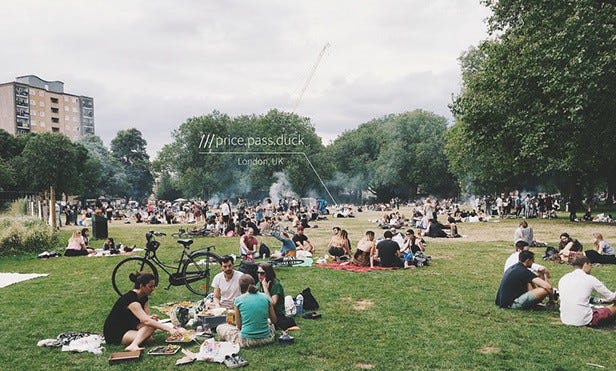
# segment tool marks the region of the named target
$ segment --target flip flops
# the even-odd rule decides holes
[[[316,312],[308,312],[310,313],[305,313],[303,316],[303,318],[308,319],[317,319],[321,318],[321,314],[320,314]]]

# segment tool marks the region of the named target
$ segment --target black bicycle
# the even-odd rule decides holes
[[[156,252],[160,246],[160,242],[156,240],[156,236],[165,236],[166,234],[150,230],[146,235],[145,257],[130,257],[117,264],[112,273],[112,286],[119,296],[134,288],[134,283],[130,281],[129,274],[137,272],[148,272],[153,273],[157,286],[159,282],[159,273],[156,267],[161,269],[169,276],[169,284],[166,288],[185,285],[192,292],[201,296],[206,296],[211,290],[211,281],[215,275],[221,271],[219,262],[221,257],[210,251],[215,246],[210,246],[190,253],[190,246],[194,241],[190,239],[181,239],[176,241],[183,246],[182,254],[176,265],[166,264],[157,257]]]
[[[202,237],[206,237],[212,235],[211,231],[204,227],[203,228],[193,229],[186,229],[180,228],[178,232],[176,233],[172,233],[171,235],[176,238],[183,238]]]

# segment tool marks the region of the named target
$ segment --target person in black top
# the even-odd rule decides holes
[[[521,309],[528,309],[540,303],[545,297],[549,296],[552,302],[554,298],[554,292],[552,286],[547,282],[538,277],[529,269],[532,265],[534,261],[534,253],[530,251],[526,250],[519,253],[519,262],[513,265],[506,270],[500,284],[495,300],[495,304],[502,308]]]
[[[140,351],[144,349],[140,346],[145,342],[149,342],[153,341],[151,335],[158,329],[169,332],[173,336],[177,336],[182,334],[186,331],[181,328],[177,328],[167,325],[159,323],[157,316],[150,315],[148,297],[153,291],[156,285],[154,276],[150,273],[132,273],[129,278],[135,283],[134,289],[121,296],[115,303],[104,324],[104,336],[107,344],[126,345],[125,351]]]
[[[384,231],[384,237],[385,239],[379,242],[376,247],[376,254],[375,254],[378,258],[381,267],[403,267],[402,261],[399,256],[400,256],[400,247],[397,242],[392,240],[393,235],[391,231]],[[371,267],[374,267],[374,259],[371,259]]]

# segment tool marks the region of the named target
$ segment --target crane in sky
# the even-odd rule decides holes
[[[318,56],[316,61],[312,67],[308,76],[293,107],[292,112],[296,111],[315,73],[317,68],[319,65],[326,51],[330,46],[329,42],[324,45]]]

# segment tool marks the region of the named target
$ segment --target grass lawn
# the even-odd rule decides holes
[[[558,312],[530,312],[503,310],[494,306],[494,297],[503,272],[504,261],[513,250],[511,238],[519,221],[513,219],[486,223],[460,224],[459,229],[464,239],[428,239],[428,254],[434,258],[430,267],[411,270],[377,271],[363,274],[317,268],[276,268],[287,294],[295,295],[310,286],[321,306],[322,320],[296,319],[302,329],[292,333],[296,341],[294,345],[274,345],[241,351],[253,369],[380,369],[596,369],[598,364],[608,369],[616,369],[612,332],[564,326],[558,321]],[[58,258],[42,261],[31,255],[0,259],[0,272],[49,273],[48,277],[40,278],[1,288],[0,342],[4,348],[0,353],[0,370],[125,369],[175,369],[175,361],[181,356],[159,357],[144,355],[140,361],[108,367],[107,360],[109,353],[122,350],[120,346],[107,346],[103,355],[65,353],[56,348],[40,348],[35,345],[40,339],[53,338],[63,331],[102,332],[103,321],[117,297],[110,284],[111,271],[122,257],[90,258]],[[560,232],[566,232],[583,243],[585,248],[591,248],[591,233],[600,231],[608,242],[616,243],[616,227],[596,224],[573,223],[562,217],[556,220],[529,220],[537,239],[556,245]],[[319,228],[305,231],[318,248],[318,256],[323,255],[333,225],[348,229],[354,247],[367,228],[382,234],[373,221],[379,215],[375,213],[363,212],[354,219],[331,219],[319,223]],[[110,234],[117,242],[142,246],[148,226],[111,223]],[[151,306],[172,301],[199,299],[183,287],[173,287],[166,291],[162,282],[150,299]],[[238,238],[196,238],[195,248],[214,243],[218,254],[238,253]],[[169,262],[180,255],[181,247],[168,236],[161,238],[160,256]],[[592,272],[611,289],[616,289],[616,266],[600,266]],[[572,267],[548,262],[554,285]],[[199,362],[181,368],[188,369],[223,369],[224,365]],[[178,226],[156,226],[156,230],[170,233],[178,230]],[[260,237],[271,247],[280,245],[272,237]],[[157,344],[164,343],[165,333],[155,333]],[[70,229],[61,231],[61,241],[68,240]],[[539,262],[544,249],[535,249]],[[94,246],[102,245],[102,241],[91,241]],[[196,343],[190,350],[198,351]]]

